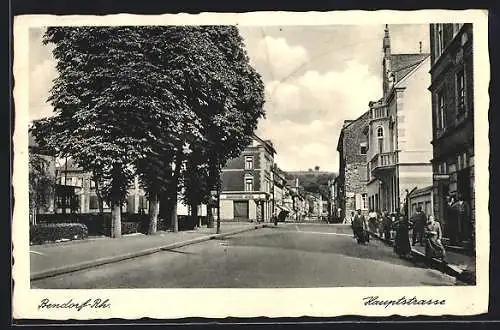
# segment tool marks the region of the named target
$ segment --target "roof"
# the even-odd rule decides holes
[[[390,55],[391,65],[391,70],[395,76],[395,83],[399,82],[430,55],[426,53],[417,53],[415,54],[394,54]]]
[[[260,142],[266,147],[269,149],[272,154],[276,154],[276,151],[271,140],[265,140],[261,138],[254,133],[253,135],[253,139],[254,138]]]
[[[429,193],[430,192],[433,190],[433,186],[427,186],[422,188],[416,189],[412,192],[411,191],[411,196],[413,197]]]
[[[340,151],[342,143],[344,130],[348,128],[354,123],[368,115],[369,117],[370,113],[370,110],[367,110],[354,120],[344,120],[344,123],[340,133],[339,136],[337,144],[337,151]]]

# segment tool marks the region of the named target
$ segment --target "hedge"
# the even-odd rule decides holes
[[[54,242],[58,240],[65,239],[71,240],[84,239],[88,237],[88,231],[87,227],[83,224],[77,223],[61,223],[57,224],[38,224],[30,227],[30,241],[34,244],[41,244],[47,242]]]
[[[84,224],[88,229],[88,234],[92,236],[110,236],[111,232],[111,214],[94,214],[90,213],[76,214],[39,214],[37,217],[37,222],[41,224],[75,223]],[[132,233],[138,232],[147,234],[149,226],[149,215],[145,214],[139,214],[123,213],[121,217],[122,223],[122,234],[128,234],[132,229]],[[179,231],[195,229],[196,221],[192,221],[192,217],[183,215],[178,216]],[[171,229],[170,222],[159,218],[157,225],[157,231],[166,231]],[[201,220],[202,224],[206,224],[207,222],[206,216],[198,216]],[[123,223],[135,223],[133,229],[130,224],[124,227]]]

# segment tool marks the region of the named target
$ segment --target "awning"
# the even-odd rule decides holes
[[[291,212],[291,210],[287,207],[283,205],[276,205],[278,208],[284,211]]]

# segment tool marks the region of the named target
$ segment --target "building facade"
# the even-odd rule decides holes
[[[69,158],[60,160],[56,168],[56,182],[58,186],[66,189],[70,188],[75,196],[75,201],[71,206],[61,200],[56,201],[55,213],[99,213],[99,202],[97,194],[96,184],[92,177],[90,172],[86,172]],[[145,191],[140,187],[140,183],[137,175],[129,185],[126,201],[122,206],[122,213],[148,213],[148,202]],[[108,213],[112,211],[105,201],[103,202],[103,212]]]
[[[369,209],[393,212],[398,209],[402,211],[402,206],[411,190],[432,185],[432,147],[430,143],[432,136],[431,107],[430,96],[427,86],[430,80],[430,58],[429,54],[418,53],[414,54],[392,54],[390,40],[389,29],[386,24],[385,34],[383,41],[383,96],[379,101],[370,102],[369,119],[365,132],[368,141],[367,162],[367,173],[369,180],[367,184],[368,202]]]
[[[351,213],[360,208],[363,213],[367,213],[368,209],[367,196],[367,188],[366,186],[368,179],[366,168],[368,144],[367,136],[363,133],[370,120],[370,111],[367,111],[355,120],[346,120],[341,131],[337,145],[337,150],[339,154],[339,170],[338,175],[335,181],[337,191],[336,196],[336,207],[341,209],[340,219],[351,218]]]
[[[245,221],[270,221],[272,214],[273,201],[272,194],[274,181],[273,178],[274,156],[276,152],[271,142],[260,138],[254,135],[252,142],[241,154],[239,157],[229,160],[222,170],[222,189],[220,197],[220,208],[221,220],[232,221],[232,220]]]
[[[473,29],[472,24],[430,24],[431,55],[431,75],[432,79],[429,89],[432,94],[432,132],[434,185],[434,215],[442,222],[444,235],[454,243],[473,246],[475,235],[474,142],[473,45]]]

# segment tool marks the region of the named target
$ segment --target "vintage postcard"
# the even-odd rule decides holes
[[[264,12],[230,14],[211,13],[146,16],[125,14],[105,16],[67,16],[33,15],[14,17],[14,72],[15,126],[14,137],[13,306],[14,318],[65,320],[205,317],[209,318],[242,317],[473,315],[487,312],[489,289],[488,135],[489,73],[487,11],[418,10],[414,11]]]

